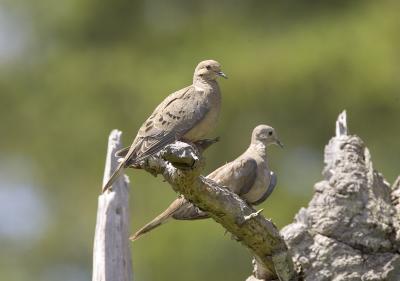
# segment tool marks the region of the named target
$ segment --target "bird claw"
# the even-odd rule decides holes
[[[250,214],[251,215],[244,216],[244,222],[245,222],[258,216],[263,210],[264,209],[261,209],[255,212]]]

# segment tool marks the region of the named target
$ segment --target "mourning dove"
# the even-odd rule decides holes
[[[257,205],[265,201],[272,192],[277,183],[277,178],[274,172],[269,169],[267,155],[266,147],[271,144],[277,144],[283,147],[273,127],[265,125],[259,125],[252,131],[251,143],[244,153],[234,160],[220,167],[206,177],[236,193],[250,205]],[[171,218],[179,220],[190,220],[208,218],[209,216],[187,200],[181,195],[162,213],[134,234],[130,239],[136,240],[145,233],[166,222]]]
[[[216,124],[220,110],[221,98],[219,86],[216,80],[218,76],[227,78],[225,74],[221,71],[221,66],[217,61],[211,60],[206,60],[199,63],[195,69],[192,85],[184,88],[171,94],[158,106],[147,120],[143,124],[139,130],[135,139],[130,147],[123,149],[116,154],[119,156],[124,157],[115,171],[103,188],[103,192],[112,185],[112,184],[126,167],[137,164],[152,155],[160,151],[167,145],[179,140],[194,142],[201,139],[211,131]]]

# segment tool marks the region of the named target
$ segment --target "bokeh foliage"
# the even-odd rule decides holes
[[[400,26],[398,1],[208,1],[59,0],[2,0],[0,8],[25,35],[24,48],[18,55],[0,62],[0,151],[2,167],[14,158],[18,163],[4,173],[9,181],[30,169],[32,185],[45,199],[51,219],[40,238],[22,240],[1,237],[0,270],[3,280],[86,280],[90,278],[92,246],[97,199],[100,189],[107,137],[112,128],[123,129],[126,145],[132,140],[142,121],[166,95],[190,83],[195,65],[202,59],[214,58],[221,62],[230,79],[219,82],[223,93],[223,109],[217,131],[222,140],[207,152],[207,172],[240,154],[248,143],[251,130],[256,124],[265,123],[276,127],[286,149],[271,147],[271,166],[279,176],[278,187],[269,200],[261,205],[265,216],[270,217],[280,227],[289,223],[299,208],[306,205],[313,191],[312,186],[321,176],[323,148],[334,132],[334,119],[343,108],[348,110],[350,130],[363,138],[370,148],[375,166],[391,183],[399,172],[400,114]],[[135,280],[243,280],[251,271],[250,256],[244,248],[230,238],[219,225],[210,220],[198,222],[172,222],[132,244]],[[128,171],[132,184],[132,231],[154,217],[176,196],[164,182],[140,171]],[[10,188],[5,183],[0,189]],[[26,220],[35,219],[26,214]]]

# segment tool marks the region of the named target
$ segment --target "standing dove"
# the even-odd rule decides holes
[[[210,179],[234,192],[251,205],[257,205],[265,201],[272,192],[277,182],[277,178],[274,172],[269,169],[266,149],[269,144],[277,144],[283,147],[273,127],[265,125],[259,125],[252,131],[251,143],[244,153],[234,160],[220,167],[206,177]],[[181,195],[162,213],[134,234],[130,239],[135,241],[142,235],[167,221],[171,218],[178,220],[191,220],[208,218],[209,216],[187,200]]]
[[[103,192],[110,187],[126,167],[137,164],[161,150],[167,145],[172,143],[177,140],[193,142],[197,141],[206,136],[216,125],[220,110],[221,98],[220,90],[216,80],[218,76],[227,78],[225,74],[221,71],[221,66],[216,60],[206,60],[199,63],[195,69],[193,80],[193,84],[171,94],[158,106],[147,120],[143,124],[139,130],[131,146],[116,152],[118,156],[124,157],[115,171],[103,188]]]

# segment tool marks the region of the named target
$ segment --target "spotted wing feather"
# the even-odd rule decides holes
[[[167,145],[172,143],[182,137],[204,118],[209,110],[209,105],[199,98],[203,93],[201,90],[191,85],[174,93],[169,96],[158,106],[147,120],[143,124],[129,150],[125,155],[124,159],[120,164],[110,179],[103,188],[103,190],[107,189],[115,180],[120,174],[122,169],[130,165],[135,164],[158,152]]]

